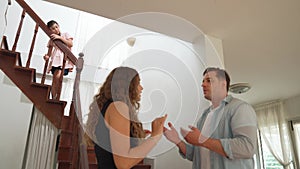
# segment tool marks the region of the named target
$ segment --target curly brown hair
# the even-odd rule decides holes
[[[107,77],[105,81],[101,87],[98,93],[94,96],[93,101],[89,108],[90,112],[89,111],[87,122],[85,127],[86,131],[85,137],[86,137],[88,145],[92,145],[97,140],[95,134],[95,129],[99,119],[101,113],[100,111],[104,105],[108,100],[119,101],[126,103],[129,109],[130,121],[130,131],[132,136],[136,138],[145,138],[145,133],[143,129],[142,124],[138,119],[137,113],[140,107],[137,90],[139,83],[140,79],[139,75],[137,71],[131,68],[127,67],[118,67],[113,69]]]

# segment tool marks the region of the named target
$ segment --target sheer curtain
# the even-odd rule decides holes
[[[270,151],[277,161],[286,169],[291,169],[292,161],[291,142],[287,123],[284,117],[283,105],[281,101],[274,101],[272,102],[266,103],[254,106],[257,116],[258,122],[258,126],[262,136]]]
[[[296,163],[296,164],[299,168],[300,164],[300,119],[299,121],[293,122],[294,133],[295,145],[296,151],[293,152],[297,153],[297,155],[295,159],[295,160],[299,160]]]
[[[58,129],[41,113],[38,109],[34,108],[33,113],[30,130],[29,137],[27,144],[27,149],[25,153],[23,165],[22,169],[53,169],[54,164],[55,160],[55,151],[56,141],[58,133]]]

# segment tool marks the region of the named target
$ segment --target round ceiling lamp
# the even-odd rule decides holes
[[[134,46],[136,39],[135,37],[130,37],[128,38],[127,39],[127,44],[132,47]]]
[[[236,94],[241,94],[246,92],[250,90],[251,89],[251,85],[248,83],[237,83],[230,85],[229,90],[229,91]]]

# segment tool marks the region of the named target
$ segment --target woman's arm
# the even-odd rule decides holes
[[[163,125],[166,118],[166,116],[161,118],[156,119],[152,124],[153,130],[150,138],[145,140],[143,143],[136,147],[130,149],[130,124],[129,111],[128,107],[125,103],[121,102],[113,102],[108,108],[105,117],[108,127],[110,131],[111,146],[114,160],[116,167],[122,169],[128,169],[139,163],[151,150],[154,147],[161,137],[163,129]]]

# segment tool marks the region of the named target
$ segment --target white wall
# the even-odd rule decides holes
[[[0,136],[0,168],[3,169],[8,168],[15,169],[19,169],[21,168],[25,147],[31,114],[33,104],[22,103],[20,102],[21,96],[21,91],[17,87],[12,84],[4,84],[3,81],[5,75],[0,70],[0,83],[1,103],[0,101],[1,112],[0,125],[1,123]]]
[[[29,124],[31,114],[32,104],[20,103],[21,93],[19,89],[12,84],[3,84],[4,76],[5,76],[1,70],[0,73],[0,86],[1,100],[0,104],[1,110],[0,127],[1,125],[0,134],[0,168],[6,168],[17,169],[21,168],[22,163]],[[5,14],[8,4],[8,0],[0,0],[0,33],[1,41],[5,30],[6,30]]]
[[[1,0],[0,3],[0,36],[2,41],[2,37],[4,33],[6,24],[5,19],[5,15],[6,9],[8,5],[8,1],[6,0]]]

